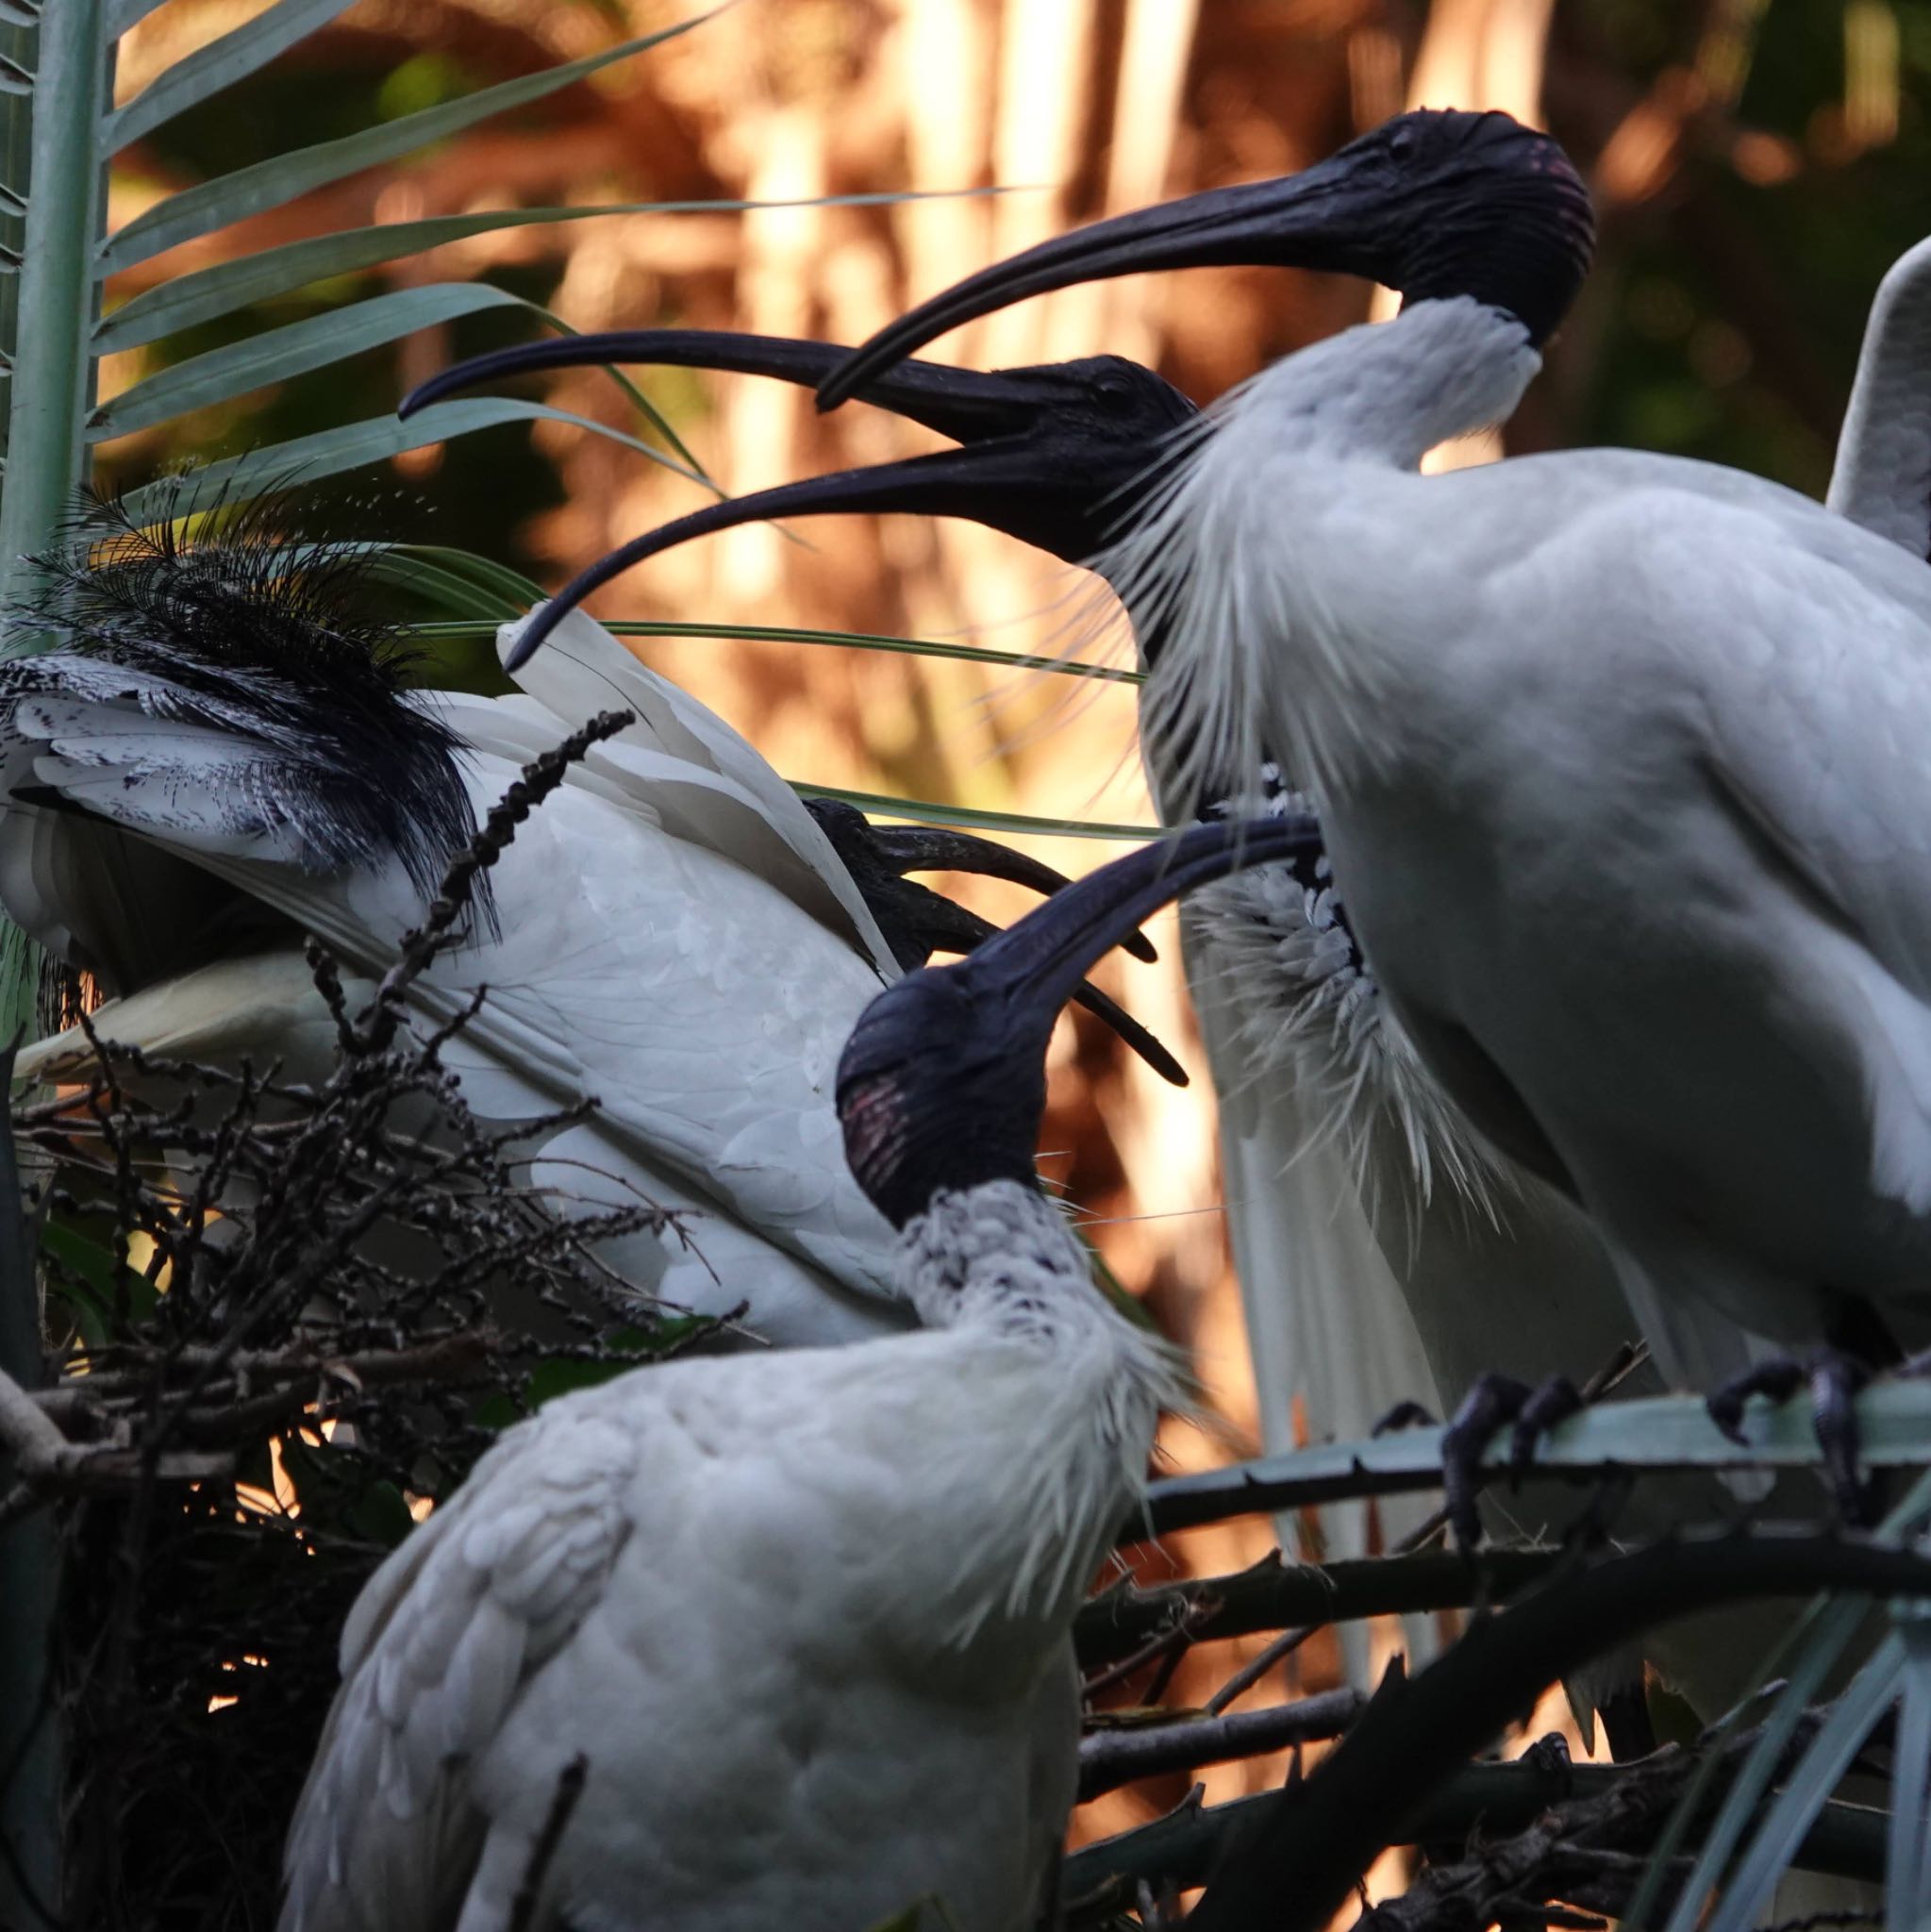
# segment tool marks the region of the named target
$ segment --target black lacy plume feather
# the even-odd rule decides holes
[[[37,558],[44,588],[16,623],[60,636],[63,650],[129,667],[168,687],[141,700],[150,713],[260,741],[275,791],[253,803],[292,824],[322,871],[395,858],[424,900],[477,828],[460,771],[464,741],[434,714],[404,697],[420,659],[371,591],[372,548],[303,534],[303,507],[284,489],[241,503],[200,491],[192,472],[172,478],[158,514],[138,523],[123,502],[86,491],[53,553]],[[492,933],[496,920],[485,883],[474,908]]]

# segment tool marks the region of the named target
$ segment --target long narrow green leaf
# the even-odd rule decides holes
[[[540,589],[512,570],[468,552],[438,546],[377,544],[358,547],[368,552],[370,575],[375,581],[391,584],[446,607],[464,621],[408,626],[408,634],[425,641],[478,638],[493,640],[501,625],[524,614],[542,596]]]
[[[420,558],[453,572],[504,602],[511,617],[521,616],[544,595],[541,588],[506,564],[470,551],[441,546],[413,544],[390,546],[392,554],[408,558]]]
[[[118,38],[163,4],[165,0],[116,0],[108,10],[107,32],[110,38]]]
[[[158,371],[95,411],[87,430],[91,441],[105,441],[320,368],[427,327],[491,308],[535,306],[489,283],[440,283],[389,291],[222,346]]]
[[[605,625],[618,635],[711,638],[844,647],[983,663],[1012,671],[1038,672],[1134,686],[1144,682],[1144,674],[1121,668],[931,640],[910,640],[880,635],[785,627],[635,621],[617,621]]]
[[[720,641],[766,641],[844,648],[985,663],[1007,670],[1037,672],[1131,685],[1145,681],[1141,673],[1074,660],[1002,651],[942,641],[908,639],[876,634],[758,625],[622,620],[599,620],[604,628],[620,637],[715,639]],[[458,629],[445,627],[441,634],[455,636]]]
[[[1668,1932],[1680,1932],[1698,1924],[1704,1905],[1761,1807],[1776,1769],[1809,1705],[1862,1624],[1870,1607],[1861,1601],[1848,1600],[1830,1604],[1822,1622],[1790,1667],[1785,1687],[1755,1749],[1740,1767],[1708,1831],[1669,1921]],[[1650,1900],[1640,1892],[1631,1914],[1632,1923],[1642,1924]],[[1644,1886],[1659,1888],[1665,1874],[1660,1864],[1645,1876]],[[1686,1804],[1678,1806],[1679,1815],[1688,1813]]]
[[[97,150],[104,160],[169,120],[254,73],[310,33],[347,9],[354,0],[279,0],[276,5],[161,72],[140,94],[106,118]]]
[[[1745,1932],[1757,1924],[1816,1815],[1824,1807],[1873,1726],[1899,1690],[1905,1660],[1904,1646],[1894,1634],[1885,1640],[1840,1697],[1777,1796],[1708,1922],[1708,1932]],[[1698,1915],[1686,1912],[1688,1890],[1675,1917],[1687,1928],[1696,1925]]]
[[[640,214],[710,214],[800,207],[882,206],[915,200],[974,197],[998,191],[973,189],[916,194],[886,192],[773,201],[682,201],[490,210],[357,228],[287,243],[170,279],[131,298],[106,317],[94,331],[93,347],[100,354],[119,352],[277,296],[321,279],[352,273],[474,236],[523,227]]]
[[[1675,1917],[1681,1919],[1684,1899],[1706,1899],[1760,1811],[1762,1799],[1812,1698],[1865,1623],[1868,1605],[1819,1597],[1810,1602],[1756,1673],[1759,1685],[1780,1674],[1786,1679],[1775,1707],[1705,1834],[1702,1851],[1679,1895]],[[1633,1932],[1640,1932],[1651,1921],[1678,1848],[1686,1841],[1716,1770],[1715,1753],[1702,1764],[1678,1802],[1623,1923]],[[1931,1512],[1931,1471],[1922,1471],[1904,1497],[1889,1509],[1873,1535],[1879,1541],[1898,1541],[1914,1534]],[[1724,1722],[1723,1738],[1733,1735],[1748,1713],[1740,1705]]]
[[[803,797],[829,799],[854,805],[871,815],[931,824],[997,831],[1140,842],[1162,836],[1166,828],[1042,817],[957,806],[844,789],[794,780],[791,787]]]
[[[1931,1918],[1931,1844],[1927,1844],[1927,1799],[1931,1799],[1931,1625],[1923,1602],[1894,1603],[1892,1609],[1894,1627],[1906,1654],[1895,1739],[1886,1865],[1887,1888],[1886,1932],[1922,1932]]]
[[[208,464],[196,472],[197,486],[238,501],[265,489],[314,480],[388,459],[401,453],[514,421],[541,419],[561,422],[608,438],[682,475],[689,474],[660,451],[608,426],[545,405],[513,399],[488,398],[440,404],[405,423],[385,414]],[[171,485],[165,480],[131,493],[127,501],[137,521],[163,512]]]
[[[17,608],[25,558],[43,550],[68,509],[85,472],[81,426],[90,403],[92,371],[87,350],[96,291],[88,273],[94,237],[99,231],[105,182],[93,156],[91,132],[104,109],[107,75],[102,25],[103,0],[64,0],[49,8],[38,38],[40,90],[35,100],[31,139],[31,206],[24,233],[12,379],[6,391],[9,472],[0,502],[0,608]],[[16,648],[29,647],[26,637],[16,632]]]
[[[465,636],[494,635],[499,626],[521,613],[505,608],[500,599],[458,573],[419,558],[406,558],[381,546],[368,561],[369,581],[399,588],[433,605],[477,621],[448,626]]]
[[[624,42],[613,47],[403,116],[397,120],[241,169],[172,195],[117,231],[101,252],[100,272],[108,275],[229,224],[453,135],[485,119],[547,96],[610,65],[683,34],[712,16],[708,11],[657,32]]]

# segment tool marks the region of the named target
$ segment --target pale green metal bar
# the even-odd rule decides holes
[[[17,606],[25,577],[25,558],[44,548],[72,505],[85,471],[83,426],[91,400],[92,368],[89,341],[96,294],[95,262],[105,185],[92,141],[106,104],[108,56],[103,0],[61,0],[44,10],[37,52],[27,210],[25,218],[12,377],[7,391],[8,475],[0,500],[0,615]]]

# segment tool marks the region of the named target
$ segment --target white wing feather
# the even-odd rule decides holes
[[[830,1103],[837,1056],[857,1013],[897,966],[856,887],[797,796],[729,729],[642,666],[599,625],[575,617],[532,664],[537,697],[424,696],[472,745],[465,780],[479,818],[526,762],[595,709],[630,707],[640,723],[594,751],[525,824],[495,871],[501,934],[441,958],[414,991],[418,1009],[446,1021],[482,986],[488,1000],[453,1054],[483,1115],[511,1122],[597,1098],[603,1168],[627,1186],[747,1222],[753,1239],[720,1245],[766,1252],[750,1278],[717,1285],[705,1262],[664,1257],[681,1288],[713,1312],[771,1284],[777,1319],[804,1339],[843,1339],[899,1320],[852,1312],[845,1294],[891,1299],[891,1231],[848,1176]],[[398,865],[320,873],[278,794],[291,780],[272,730],[241,739],[169,715],[180,706],[160,681],[66,657],[36,660],[39,682],[9,707],[0,762],[16,782],[36,781],[233,885],[317,935],[351,965],[375,974],[421,914],[420,897]],[[109,935],[126,924],[118,894],[118,843],[101,825],[24,808],[0,815],[0,880],[16,913],[72,957],[73,922]],[[153,999],[120,1017],[137,1042],[184,1028]],[[837,1283],[822,1334],[809,1322],[814,1283]],[[209,1045],[205,998],[190,987],[191,1030]],[[257,1025],[258,999],[236,1021]]]
[[[638,1461],[637,1432],[566,1403],[517,1429],[478,1464],[462,1490],[394,1552],[358,1599],[341,1644],[344,1688],[330,1714],[285,1853],[284,1932],[367,1932],[373,1927],[448,1925],[467,1886],[490,1825],[467,1790],[472,1761],[495,1740],[519,1691],[592,1611],[631,1526],[622,1497]]]

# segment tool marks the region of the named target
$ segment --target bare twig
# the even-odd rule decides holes
[[[1351,1560],[1324,1566],[1284,1564],[1277,1552],[1244,1572],[1146,1591],[1124,1583],[1086,1606],[1075,1627],[1079,1654],[1088,1665],[1107,1664],[1153,1645],[1139,1661],[1145,1662],[1184,1622],[1190,1641],[1196,1643],[1304,1625],[1318,1625],[1367,1616],[1464,1607],[1486,1596],[1502,1599],[1547,1575],[1563,1553],[1552,1551],[1486,1551],[1473,1559],[1448,1553],[1426,1553],[1407,1557]]]
[[[1334,1738],[1341,1733],[1366,1705],[1363,1694],[1344,1688],[1268,1709],[1224,1717],[1190,1716],[1176,1722],[1106,1728],[1088,1735],[1080,1744],[1079,1800],[1083,1802],[1141,1777],[1265,1754],[1293,1744]]]

